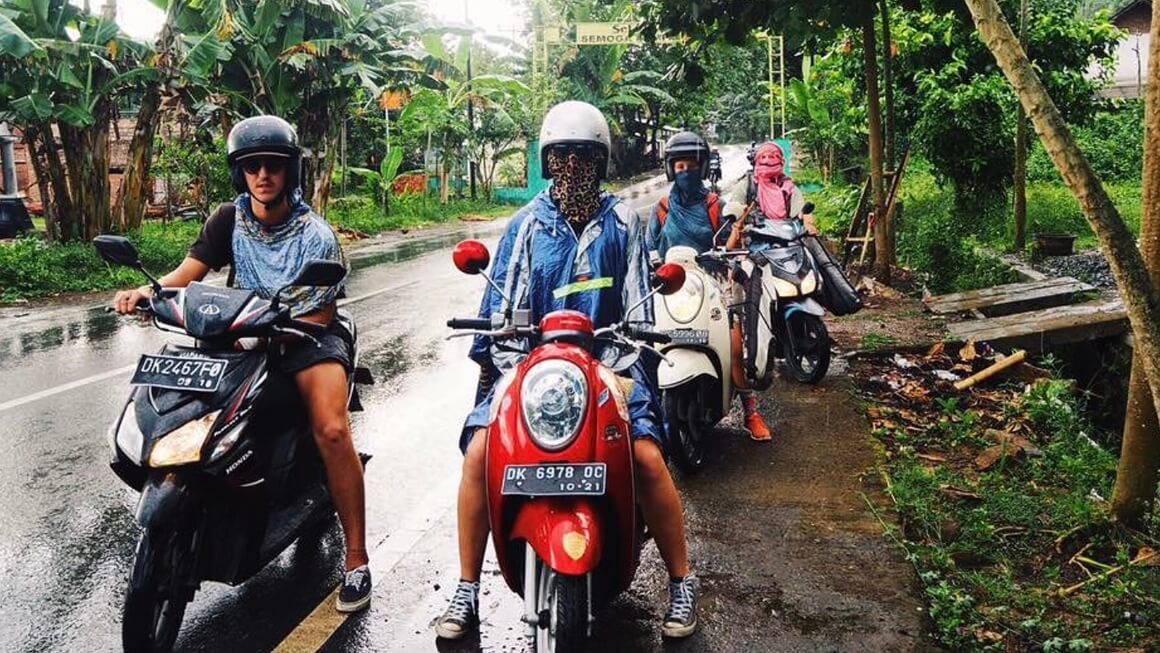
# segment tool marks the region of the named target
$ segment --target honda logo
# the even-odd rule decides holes
[[[217,305],[211,304],[207,304],[199,307],[198,310],[199,313],[206,316],[216,316],[220,314],[222,310]]]

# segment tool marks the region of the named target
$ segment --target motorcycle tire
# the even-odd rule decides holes
[[[169,653],[172,649],[180,629],[186,607],[191,597],[174,572],[184,564],[184,556],[190,555],[191,533],[159,528],[150,528],[143,532],[139,540],[124,606],[122,625],[122,640],[125,653]]]
[[[693,412],[682,399],[680,394],[666,391],[663,395],[664,408],[670,431],[670,447],[674,462],[681,471],[687,473],[695,472],[705,466],[706,446],[704,435],[704,429],[686,414]]]
[[[586,577],[581,576],[556,575],[551,594],[547,599],[546,612],[552,622],[548,630],[542,631],[548,636],[541,638],[547,646],[537,647],[536,653],[581,653],[586,650],[588,631],[588,598]],[[554,638],[549,634],[554,630]]]
[[[786,336],[783,343],[783,356],[789,376],[800,383],[815,384],[821,381],[826,375],[830,362],[830,336],[822,318],[802,312],[797,312],[788,317],[785,324]]]

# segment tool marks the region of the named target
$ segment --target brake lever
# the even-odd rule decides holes
[[[445,336],[445,341],[449,341],[458,338],[481,336],[496,338],[514,337],[517,335],[514,329],[503,329],[505,330],[485,331],[459,331]]]
[[[675,363],[668,357],[658,349],[646,343],[640,343],[638,345],[641,349],[649,351],[656,355],[659,359],[668,364],[669,368],[675,366]]]

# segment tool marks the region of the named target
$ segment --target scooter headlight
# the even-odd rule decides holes
[[[679,323],[688,323],[695,319],[701,309],[705,294],[703,283],[698,274],[690,274],[686,276],[685,282],[681,289],[670,295],[664,296],[664,304],[670,316]]]
[[[194,463],[201,460],[201,451],[221,411],[219,410],[189,422],[166,434],[155,443],[149,457],[149,466],[154,467],[165,467]]]
[[[551,451],[561,450],[571,443],[577,436],[584,417],[588,392],[587,381],[581,369],[574,364],[563,360],[549,360],[534,365],[524,378],[521,387],[521,398],[524,417],[533,441],[542,448]]]
[[[114,445],[130,460],[139,467],[142,463],[142,452],[144,441],[144,437],[138,425],[136,410],[136,402],[129,402],[123,414],[119,424],[115,426]]]
[[[816,291],[818,287],[818,276],[815,272],[811,271],[805,277],[802,281],[801,290],[803,296],[809,295]]]

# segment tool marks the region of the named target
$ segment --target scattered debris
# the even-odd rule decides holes
[[[1019,350],[1012,355],[1004,358],[996,362],[990,366],[965,379],[954,384],[955,389],[959,390],[963,390],[971,387],[982,381],[986,380],[999,373],[1025,361],[1026,357],[1026,350]]]

